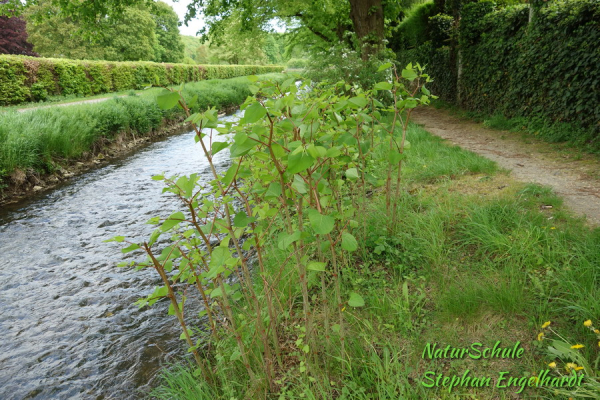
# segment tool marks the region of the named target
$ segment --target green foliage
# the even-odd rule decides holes
[[[55,170],[55,160],[75,160],[92,149],[95,143],[102,139],[112,139],[118,132],[132,131],[138,136],[143,136],[160,127],[164,120],[181,117],[181,111],[173,110],[163,111],[156,105],[156,90],[139,95],[113,99],[98,103],[46,108],[22,112],[6,112],[0,119],[0,169],[7,175],[17,169],[45,172]],[[212,107],[224,108],[239,104],[250,94],[249,84],[245,78],[207,81],[186,84],[183,93],[185,99],[197,98],[194,110],[202,110]],[[274,79],[282,79],[282,75],[276,75]]]
[[[430,40],[430,29],[428,23],[430,18],[439,12],[433,2],[429,2],[416,6],[400,24],[390,39],[389,47],[396,52],[414,48]]]
[[[460,105],[469,110],[489,115],[502,114],[508,118],[527,118],[528,129],[551,141],[568,140],[598,148],[600,128],[597,122],[600,118],[598,91],[594,89],[600,81],[600,49],[594,44],[600,41],[600,4],[593,0],[579,0],[567,1],[557,0],[536,8],[534,19],[530,24],[528,5],[516,5],[498,9],[492,0],[463,4],[458,35],[458,47],[452,40],[453,34],[450,30],[448,42],[446,34],[450,21],[447,16],[430,17],[428,29],[419,28],[421,41],[414,50],[398,49],[397,57],[401,63],[419,62],[428,66],[428,70],[434,81],[431,86],[432,90],[445,100],[454,101],[460,99]],[[457,88],[458,51],[462,62],[461,86]]]
[[[48,59],[19,56],[0,55],[0,98],[0,105],[18,104],[29,101],[38,101],[50,95],[77,95],[82,96],[131,89],[141,89],[151,84],[168,85],[207,79],[221,79],[249,75],[281,71],[284,67],[276,66],[255,66],[249,65],[223,66],[205,66],[182,64],[162,64],[147,62],[122,62],[80,61],[60,59]]]
[[[345,46],[333,46],[329,50],[319,52],[312,55],[305,69],[304,75],[313,80],[318,82],[323,81],[335,82],[336,81],[344,81],[352,85],[357,85],[364,88],[371,88],[378,82],[386,80],[389,76],[389,70],[379,71],[378,68],[383,62],[390,62],[392,53],[386,51],[373,55],[366,61],[362,59],[360,53]]]
[[[597,91],[591,89],[600,82],[600,49],[594,44],[600,41],[600,6],[597,1],[583,0],[553,2],[538,10],[532,23],[528,25],[528,8],[521,6],[503,9],[481,16],[489,7],[482,9],[480,3],[465,6],[461,29],[461,42],[464,48],[463,71],[465,78],[461,88],[464,104],[470,110],[503,113],[510,117],[518,116],[539,117],[558,122],[575,122],[589,129],[598,129],[597,122],[600,118]]]
[[[126,7],[121,12],[101,21],[94,31],[85,31],[82,23],[60,12],[60,8],[51,1],[45,0],[27,9],[28,27],[31,42],[41,56],[62,58],[117,61],[138,61],[181,62],[183,58],[183,45],[179,34],[177,14],[165,3],[158,1],[150,7],[142,5]]]
[[[160,1],[155,3],[155,8],[152,10],[155,23],[155,30],[158,42],[153,61],[178,63],[183,61],[184,57],[184,44],[180,35],[178,25],[179,21],[178,16],[170,6]]]

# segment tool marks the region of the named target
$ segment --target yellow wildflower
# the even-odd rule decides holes
[[[571,369],[576,369],[578,367],[577,364],[573,363],[567,363],[565,368],[567,372],[570,372]]]
[[[586,346],[582,345],[583,344],[577,344],[572,346],[571,345],[571,349],[580,349]]]
[[[549,229],[554,230],[556,229],[556,227],[552,227]]]
[[[594,333],[599,334],[600,334],[600,330],[599,329],[595,329],[594,332]]]
[[[537,337],[537,340],[540,341],[543,339],[544,335],[544,333],[542,332],[540,332]]]
[[[557,364],[554,362],[552,362],[548,364],[549,367],[553,369],[556,368]]]
[[[575,371],[583,370],[585,368],[581,366],[579,366],[575,368],[574,367]]]
[[[544,329],[548,327],[551,323],[551,321],[548,321],[544,323],[541,328]]]
[[[592,326],[592,322],[591,320],[587,320],[583,323],[585,327],[589,327]]]

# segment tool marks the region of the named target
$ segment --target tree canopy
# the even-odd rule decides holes
[[[28,41],[28,35],[26,29],[26,23],[22,18],[8,15],[4,16],[0,16],[0,54],[35,55],[37,54],[33,52],[33,46]],[[6,3],[6,0],[0,0],[0,4]]]
[[[27,18],[31,42],[37,52],[46,57],[63,57],[75,59],[102,59],[112,61],[140,61],[181,62],[184,56],[183,47],[178,28],[178,18],[172,8],[164,3],[158,2],[151,9],[143,4],[127,7],[117,14],[110,15],[102,20],[92,32],[85,24],[64,12],[50,0],[43,0],[28,8],[25,14]],[[45,15],[44,19],[39,17]]]

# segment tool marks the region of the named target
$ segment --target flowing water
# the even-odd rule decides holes
[[[120,244],[102,242],[111,237],[121,234],[135,240],[145,240],[155,227],[144,223],[153,216],[165,217],[181,207],[173,196],[161,194],[164,183],[151,180],[151,176],[166,171],[166,175],[199,173],[208,180],[210,176],[209,166],[198,144],[194,144],[193,133],[186,133],[153,143],[133,155],[92,171],[45,195],[14,205],[0,207],[0,399],[142,399],[155,382],[156,373],[161,366],[186,357],[185,344],[180,340],[176,319],[166,314],[168,303],[164,301],[140,310],[133,302],[150,293],[160,282],[154,270],[138,271],[116,267],[117,262],[141,257],[138,253],[120,254]],[[228,151],[221,151],[215,158],[215,164],[224,169],[229,163]]]

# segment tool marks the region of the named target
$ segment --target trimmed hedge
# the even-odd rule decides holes
[[[459,49],[462,54],[462,76],[457,88],[456,77],[449,76],[450,72],[458,69],[451,57],[442,57],[449,52],[443,41],[427,42],[412,50],[398,49],[398,58],[401,63],[416,62],[427,65],[427,72],[436,80],[430,87],[434,93],[447,100],[454,101],[460,91],[460,105],[470,110],[490,114],[500,113],[507,117],[522,117],[545,120],[554,123],[571,123],[591,133],[587,143],[600,139],[600,12],[600,3],[596,0],[555,0],[535,7],[533,21],[529,23],[529,9],[527,5],[518,5],[496,10],[495,2],[487,1],[465,4],[462,9],[458,35]],[[429,18],[429,24],[443,22],[447,25],[447,18]],[[554,137],[547,139],[582,141],[574,137]],[[430,25],[428,32],[434,31]]]
[[[227,65],[203,65],[171,64],[147,62],[124,62],[84,61],[42,58],[10,55],[0,55],[0,105],[20,104],[24,102],[45,100],[49,95],[80,95],[84,96],[133,89],[141,89],[149,84],[169,85],[208,79],[220,79],[282,71],[283,66]]]

